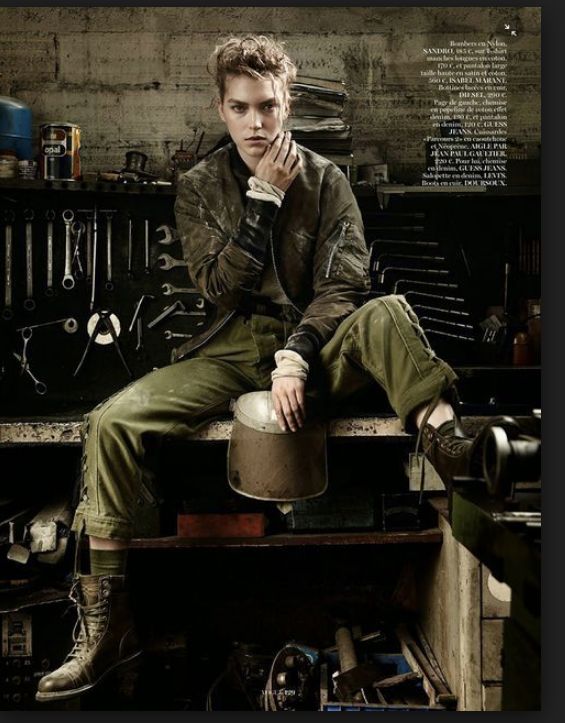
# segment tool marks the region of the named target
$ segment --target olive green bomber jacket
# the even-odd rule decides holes
[[[204,344],[218,331],[235,312],[243,297],[259,284],[265,260],[266,241],[272,240],[273,261],[278,280],[300,319],[287,347],[303,352],[296,340],[303,334],[318,349],[329,340],[339,324],[363,302],[370,288],[367,251],[361,214],[348,181],[336,164],[297,144],[297,150],[303,161],[303,169],[288,189],[280,209],[273,202],[247,198],[243,199],[230,162],[230,143],[206,158],[186,173],[180,180],[175,207],[176,220],[190,277],[204,297],[218,308],[217,317],[208,330],[172,351],[171,361],[177,361]]]

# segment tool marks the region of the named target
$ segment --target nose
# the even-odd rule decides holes
[[[262,123],[259,112],[255,110],[251,110],[250,123],[250,127],[255,130],[255,129],[259,129],[262,125]]]

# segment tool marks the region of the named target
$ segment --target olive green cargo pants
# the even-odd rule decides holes
[[[86,415],[83,430],[83,462],[81,495],[72,528],[97,537],[127,539],[139,533],[140,510],[151,500],[150,490],[154,489],[156,452],[165,439],[185,439],[215,417],[227,414],[231,400],[246,392],[270,389],[275,351],[283,347],[293,328],[288,323],[270,317],[254,315],[247,319],[237,315],[207,344],[187,359],[149,373],[115,394]],[[336,402],[376,381],[386,390],[390,404],[405,425],[409,413],[450,388],[457,377],[449,365],[435,356],[411,308],[403,296],[392,295],[374,299],[357,310],[341,323],[331,340],[323,347],[311,382],[318,385]]]

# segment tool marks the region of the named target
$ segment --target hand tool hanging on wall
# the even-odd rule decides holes
[[[454,315],[461,316],[470,317],[469,313],[464,311],[439,307],[434,307],[426,305],[420,304],[416,304],[412,305],[412,309],[422,309],[425,311],[437,312]]]
[[[92,268],[92,282],[90,303],[89,307],[92,312],[95,304],[96,286],[97,258],[98,256],[98,211],[96,203],[93,210],[92,225],[93,223],[93,245]]]
[[[47,280],[45,292],[46,296],[50,297],[54,295],[53,280],[53,243],[54,227],[53,223],[56,216],[54,209],[48,209],[45,217],[47,222],[46,226],[47,242]]]
[[[132,319],[128,328],[129,333],[132,333],[134,325],[136,326],[137,341],[135,350],[138,352],[143,349],[143,338],[142,315],[142,310],[148,301],[156,299],[154,295],[144,294],[140,298],[136,305]]]
[[[62,212],[62,217],[65,224],[65,251],[64,274],[62,282],[63,287],[68,290],[72,289],[75,285],[75,281],[72,275],[72,260],[71,233],[72,225],[74,218],[74,213],[71,209],[67,209]]]
[[[166,271],[170,270],[176,267],[186,267],[187,265],[185,259],[178,259],[173,257],[166,253],[161,253],[157,260],[162,263],[159,264],[159,269]]]
[[[145,255],[145,264],[144,271],[147,275],[151,272],[150,265],[150,252],[149,229],[149,219],[145,219],[144,222],[145,237],[144,241],[145,241],[144,245]]]
[[[13,351],[13,355],[20,361],[21,374],[26,373],[33,379],[35,386],[35,390],[38,394],[42,395],[47,392],[47,388],[45,384],[37,379],[32,373],[29,365],[28,348],[32,338],[34,330],[62,324],[63,329],[66,333],[73,334],[78,330],[78,323],[74,317],[65,317],[48,322],[22,327],[17,329],[21,336],[23,342],[21,355],[17,354]]]
[[[77,213],[84,213],[86,220],[85,228],[86,240],[86,280],[89,284],[92,282],[93,250],[93,219],[94,213],[92,209],[77,209]]]
[[[154,327],[165,319],[172,315],[178,310],[185,311],[186,309],[183,303],[179,300],[170,305],[166,307],[161,314],[160,314],[150,322],[146,325],[150,329]]]
[[[426,286],[436,288],[440,288],[457,289],[459,284],[455,283],[435,281],[422,281],[414,279],[403,278],[397,280],[394,285],[392,293],[394,294],[398,293],[398,287],[402,284],[409,284],[419,286]]]
[[[80,250],[80,245],[82,237],[85,231],[85,224],[81,221],[75,221],[72,225],[72,232],[75,238],[75,243],[72,256],[71,267],[73,270],[73,275],[75,279],[79,280],[84,278],[84,270],[81,259]]]
[[[130,214],[128,217],[128,250],[127,273],[129,278],[133,278],[133,222]]]
[[[175,294],[197,294],[200,292],[194,287],[177,287],[173,285],[168,283],[164,283],[161,288],[163,289],[163,294],[167,296]],[[204,304],[203,299],[202,301],[202,307]]]
[[[463,303],[465,298],[461,297],[458,297],[446,295],[442,295],[425,292],[421,292],[416,290],[410,290],[403,295],[406,297],[411,296],[416,296],[428,298],[432,298],[441,300],[445,300],[450,302]]]
[[[170,340],[176,338],[180,338],[189,339],[193,338],[193,334],[177,332],[173,332],[170,330],[165,330],[164,333],[164,337],[166,340]]]
[[[80,360],[73,374],[74,377],[78,376],[92,347],[93,343],[97,343],[102,345],[113,344],[119,357],[121,362],[130,378],[134,377],[121,350],[118,339],[121,329],[120,323],[117,316],[107,309],[103,309],[99,312],[92,315],[87,324],[87,331],[90,337]]]
[[[35,215],[33,209],[25,209],[24,214],[24,218],[26,222],[25,227],[25,240],[26,262],[26,297],[23,303],[24,310],[33,311],[36,307],[33,290],[33,227],[32,223]]]
[[[27,361],[25,363],[21,356],[15,352],[12,352],[14,357],[17,359],[20,364],[22,370],[22,374],[25,373],[33,380],[35,392],[39,395],[45,395],[47,392],[47,388],[46,384],[35,377],[31,370]]]
[[[392,259],[405,259],[417,261],[424,260],[422,261],[443,262],[446,260],[444,256],[433,256],[397,253],[392,251],[387,251],[377,255],[371,269],[375,272],[379,271],[381,265],[381,261],[383,258]],[[414,271],[420,271],[420,269],[414,268]]]
[[[163,238],[157,238],[158,243],[166,246],[171,245],[180,239],[177,229],[172,227],[167,224],[163,224],[156,228],[156,233],[163,233]]]
[[[113,277],[112,255],[113,251],[112,245],[113,241],[112,236],[112,219],[113,215],[117,211],[114,209],[101,209],[101,213],[106,214],[106,243],[107,255],[106,276],[105,289],[112,292],[114,288]]]
[[[5,321],[13,318],[12,299],[12,280],[13,276],[12,265],[13,241],[13,224],[15,220],[15,214],[13,210],[4,210],[5,236],[5,250],[4,283],[4,307],[2,311],[2,317]]]
[[[386,273],[392,271],[408,273],[426,274],[427,275],[442,276],[449,275],[450,271],[447,269],[401,267],[395,266],[388,266],[381,271],[378,275],[378,283],[384,284],[385,276]]]

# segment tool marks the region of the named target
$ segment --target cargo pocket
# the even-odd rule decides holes
[[[138,494],[135,500],[134,529],[134,536],[139,537],[154,537],[160,535],[161,521],[160,508],[163,500],[146,484],[142,482],[140,486]]]

